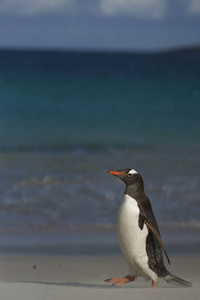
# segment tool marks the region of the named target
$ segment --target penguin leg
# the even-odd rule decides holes
[[[152,286],[150,287],[146,287],[149,288],[157,288],[158,281],[153,281],[152,279]]]
[[[114,284],[112,285],[122,286],[126,284],[127,283],[131,282],[135,280],[135,277],[131,276],[126,276],[122,278],[114,278],[106,279],[105,282],[112,283]]]
[[[152,288],[157,288],[157,283],[159,282],[155,281],[152,280]]]

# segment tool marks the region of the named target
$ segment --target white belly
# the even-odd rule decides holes
[[[156,281],[158,277],[155,272],[150,269],[148,263],[148,258],[146,250],[146,238],[148,234],[148,230],[145,223],[142,230],[140,229],[138,224],[139,216],[140,211],[136,200],[125,194],[124,201],[121,203],[118,214],[117,229],[119,241],[122,253],[126,260],[129,266],[130,271],[130,275],[135,276],[139,275],[147,279],[151,279]]]

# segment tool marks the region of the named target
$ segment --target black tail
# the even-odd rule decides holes
[[[171,284],[177,286],[187,287],[191,287],[192,285],[193,284],[180,278],[168,272],[168,274],[162,278],[169,284]]]

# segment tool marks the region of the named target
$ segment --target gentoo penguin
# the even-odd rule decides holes
[[[120,247],[123,255],[129,266],[129,275],[122,278],[114,278],[104,280],[115,285],[123,285],[132,281],[134,281],[137,276],[141,276],[148,280],[151,279],[153,288],[157,288],[158,278],[160,277],[164,279],[167,283],[176,285],[177,286],[184,286],[189,287],[193,284],[171,274],[165,267],[162,252],[162,248],[166,255],[168,262],[170,263],[166,250],[162,242],[157,222],[153,213],[150,201],[144,191],[144,184],[141,175],[133,169],[128,169],[130,168],[117,171],[109,171],[108,173],[116,176],[122,180],[126,185],[124,199],[120,206],[118,213],[117,230]]]

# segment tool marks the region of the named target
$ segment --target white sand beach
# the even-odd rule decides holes
[[[151,282],[140,278],[133,282],[121,287],[112,286],[104,282],[105,279],[112,277],[119,277],[127,274],[127,267],[122,256],[25,256],[0,256],[0,300],[40,300],[55,300],[70,299],[68,300],[91,299],[99,300],[106,299],[127,299],[163,299],[161,300],[170,299],[193,299],[199,299],[200,291],[200,256],[196,255],[190,256],[175,256],[171,257],[171,266],[168,268],[170,272],[186,280],[193,282],[193,288],[178,288],[166,284],[164,280],[160,279],[157,289],[148,289],[144,287],[151,287]]]

